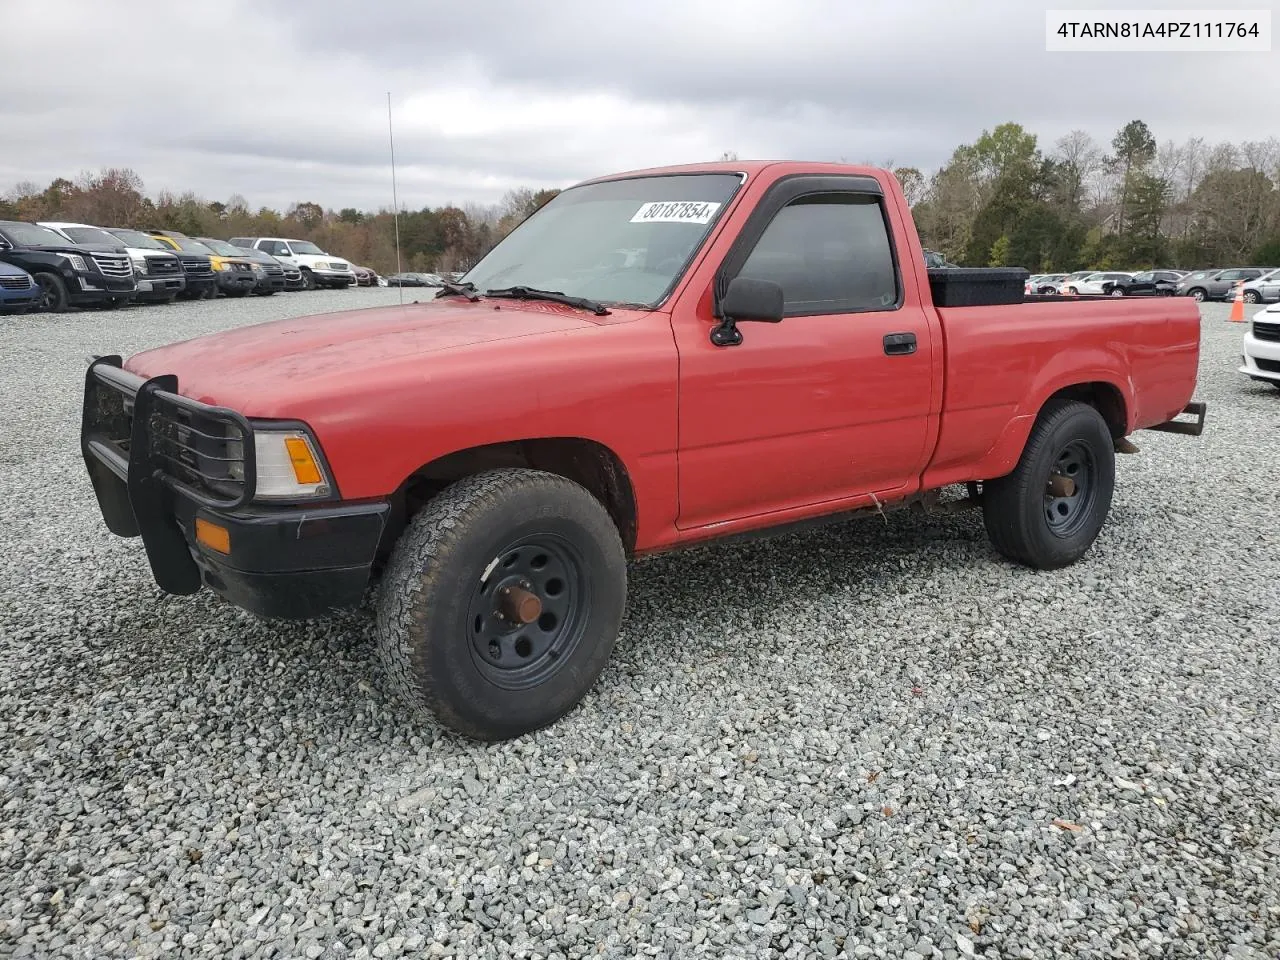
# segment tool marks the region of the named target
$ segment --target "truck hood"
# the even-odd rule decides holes
[[[69,242],[63,245],[46,245],[22,247],[22,249],[40,252],[52,253],[64,255],[71,254],[82,256],[89,254],[109,254],[117,256],[126,256],[124,245],[110,247],[103,245],[82,245]]]
[[[330,395],[400,376],[427,377],[441,368],[428,369],[418,360],[429,355],[500,341],[572,333],[639,316],[638,312],[619,310],[601,318],[553,303],[487,300],[475,303],[451,300],[355,310],[276,321],[233,329],[146,351],[130,358],[124,367],[142,376],[177,375],[180,393],[202,402],[234,407],[251,416],[275,416],[282,406],[317,391]]]

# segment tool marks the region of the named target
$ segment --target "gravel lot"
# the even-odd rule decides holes
[[[976,514],[937,519],[898,515],[755,544],[710,548],[638,563],[617,657],[583,707],[551,729],[516,742],[482,747],[408,720],[382,690],[364,615],[318,624],[261,623],[214,599],[159,596],[138,543],[113,538],[102,525],[79,457],[79,397],[88,354],[133,351],[235,324],[397,300],[384,288],[0,321],[0,400],[8,412],[0,433],[0,957],[587,957],[1278,957],[1280,949],[1280,499],[1274,471],[1280,392],[1235,374],[1241,327],[1225,323],[1226,305],[1206,305],[1200,397],[1210,402],[1209,432],[1201,439],[1139,434],[1142,455],[1121,458],[1113,518],[1087,560],[1055,575],[1012,568],[993,555]]]

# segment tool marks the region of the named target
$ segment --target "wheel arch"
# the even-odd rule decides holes
[[[634,486],[624,463],[613,450],[601,443],[587,438],[562,436],[529,438],[492,443],[462,449],[442,455],[417,468],[401,483],[391,498],[392,510],[384,540],[384,549],[389,550],[403,527],[426,501],[453,482],[486,470],[507,467],[532,468],[561,476],[580,484],[595,496],[612,518],[627,553],[631,554],[636,544],[638,512]]]
[[[1079,401],[1093,407],[1103,416],[1114,441],[1129,434],[1133,409],[1123,389],[1112,380],[1100,378],[1049,386],[1039,402],[1010,420],[998,441],[976,467],[975,478],[987,479],[1003,476],[1013,470],[1022,455],[1036,421],[1049,402],[1063,399]]]

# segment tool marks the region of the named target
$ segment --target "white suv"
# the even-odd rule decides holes
[[[250,237],[232,237],[229,242],[236,246],[248,249],[257,249],[301,271],[305,288],[310,290],[319,287],[345,288],[354,285],[356,278],[351,262],[329,255],[312,242],[288,238]]]

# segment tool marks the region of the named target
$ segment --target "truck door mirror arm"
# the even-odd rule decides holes
[[[720,322],[710,333],[711,342],[717,346],[733,346],[742,343],[742,334],[737,328],[736,323],[750,321],[776,323],[783,319],[785,307],[784,294],[781,286],[771,281],[744,277],[736,277],[730,280],[720,301]]]

